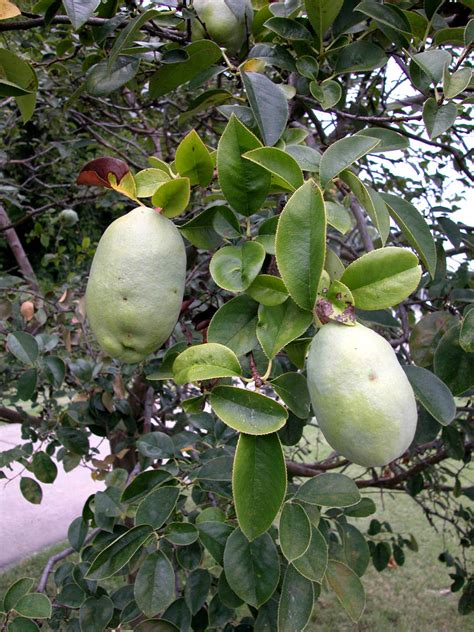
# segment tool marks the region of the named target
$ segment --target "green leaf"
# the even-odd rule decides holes
[[[293,413],[302,419],[307,419],[309,415],[310,405],[310,401],[306,378],[302,374],[294,372],[289,372],[279,375],[270,382],[277,395],[281,398]]]
[[[416,63],[428,77],[430,77],[434,84],[437,85],[442,79],[445,66],[449,66],[452,60],[452,56],[447,50],[432,49],[411,56]]]
[[[0,97],[6,97],[13,96],[13,97],[29,95],[31,94],[31,90],[28,90],[4,78],[0,78]]]
[[[15,101],[21,113],[23,123],[28,122],[33,115],[35,109],[37,96],[38,80],[33,66],[23,60],[8,50],[0,48],[0,76],[9,82],[19,86],[29,93],[22,96],[16,96]]]
[[[474,355],[465,352],[460,343],[461,324],[458,324],[447,331],[440,340],[435,352],[434,359],[434,372],[450,389],[454,396],[459,396],[474,385]]]
[[[344,3],[344,0],[305,0],[305,8],[310,22],[320,42],[322,42],[325,32],[332,26]]]
[[[357,131],[355,135],[361,135],[373,138],[376,138],[380,140],[380,144],[375,147],[370,153],[375,154],[398,150],[403,150],[409,148],[409,139],[394,130],[383,128],[372,127]]]
[[[147,22],[159,16],[160,12],[155,9],[149,9],[128,22],[127,26],[121,31],[115,40],[109,54],[109,59],[108,63],[110,68],[114,65],[120,54],[123,50],[134,45],[135,40],[140,39],[140,29]]]
[[[280,138],[286,126],[288,118],[288,106],[286,97],[281,88],[264,75],[256,72],[240,72],[249,103],[258,126],[265,145],[270,146],[275,145]]]
[[[99,597],[89,597],[82,605],[79,613],[80,627],[81,631],[94,632],[103,632],[107,627],[114,613],[114,605],[111,599],[107,595],[102,595]]]
[[[445,66],[445,70],[443,78],[443,90],[445,98],[451,99],[462,93],[469,85],[472,77],[472,72],[471,68],[463,68],[458,70],[451,75]]]
[[[175,452],[175,448],[172,440],[169,436],[162,432],[154,431],[141,436],[137,441],[137,450],[145,457],[153,459],[161,459],[174,457]]]
[[[303,76],[311,80],[315,79],[319,72],[319,66],[318,62],[315,57],[308,55],[301,55],[296,61],[296,66],[299,73]],[[287,140],[285,134],[285,141]]]
[[[237,377],[241,375],[241,369],[239,361],[235,353],[228,348],[221,344],[215,343],[208,343],[190,347],[181,353],[176,359],[173,365],[174,378],[177,384],[185,384],[191,382],[226,377]]]
[[[344,514],[351,517],[367,517],[375,513],[377,509],[375,504],[373,500],[364,496],[357,504],[345,509]]]
[[[388,206],[390,214],[399,226],[408,242],[418,253],[430,274],[434,279],[437,259],[436,247],[432,233],[427,223],[423,217],[413,205],[400,197],[389,194],[380,194]]]
[[[48,356],[44,358],[44,363],[46,371],[47,376],[50,381],[56,388],[60,388],[65,378],[66,373],[66,369],[65,362],[60,358],[56,356]]]
[[[301,23],[296,20],[284,17],[272,17],[265,21],[264,27],[275,33],[286,40],[305,41],[311,42],[313,39],[311,32]]]
[[[240,295],[223,304],[214,315],[208,327],[207,339],[209,343],[218,343],[227,347],[233,351],[237,356],[241,356],[250,351],[258,344],[256,333],[258,304],[246,295]]]
[[[141,502],[138,507],[135,518],[135,525],[149,525],[156,530],[162,527],[168,519],[171,514],[174,510],[179,496],[179,488],[174,486],[163,486],[154,491],[150,492]]]
[[[375,227],[379,233],[384,246],[390,231],[390,216],[386,204],[380,195],[374,190],[364,184],[351,170],[344,170],[339,176],[349,187],[366,211]]]
[[[373,150],[380,143],[379,139],[357,135],[353,135],[342,139],[334,143],[324,152],[320,162],[320,167],[319,172],[320,174],[321,186],[326,187],[330,181],[342,171]]]
[[[265,533],[250,543],[240,530],[236,529],[228,538],[224,553],[224,570],[227,581],[231,589],[245,602],[257,608],[264,604],[272,595],[277,587],[280,574],[280,568],[278,552],[272,539],[269,534]]]
[[[11,610],[15,607],[17,603],[22,597],[30,592],[34,584],[34,580],[30,578],[20,578],[11,585],[8,589],[4,597],[2,611],[7,612]]]
[[[283,554],[289,562],[301,557],[307,550],[311,541],[311,524],[307,515],[303,507],[297,503],[285,502],[280,518],[279,529],[280,546]]]
[[[167,620],[161,619],[150,619],[141,622],[134,628],[135,632],[179,632],[179,628],[175,625]]]
[[[370,42],[364,41],[358,41],[351,44],[344,46],[338,56],[335,69],[337,74],[342,74],[352,72],[363,72],[370,71],[383,66],[387,63],[388,59],[382,49],[378,46]]]
[[[224,239],[240,237],[240,229],[238,221],[233,211],[225,206],[218,205],[206,209],[201,213],[192,219],[179,226],[180,230],[189,241],[198,248],[209,250],[215,250]]]
[[[207,40],[202,40],[193,42],[182,49],[186,55],[186,59],[184,61],[162,64],[150,79],[149,95],[150,99],[156,99],[172,91],[179,86],[186,83],[221,59],[222,54],[218,45],[211,41]]]
[[[287,145],[285,151],[295,159],[302,170],[313,173],[318,171],[321,157],[322,154],[317,150],[303,145]]]
[[[63,0],[64,7],[69,18],[75,30],[79,30],[87,21],[92,16],[94,12],[100,4],[100,0]]]
[[[80,516],[74,520],[73,520],[68,529],[68,539],[70,544],[76,551],[80,551],[84,543],[88,530],[88,524],[83,520],[82,516]]]
[[[452,422],[456,414],[456,405],[453,397],[448,387],[435,375],[430,371],[426,369],[414,366],[405,366],[403,367],[417,398],[425,409],[442,425],[447,425]]]
[[[421,277],[421,270],[416,255],[405,249],[394,247],[386,247],[367,253],[349,265],[341,278],[341,282],[345,284],[351,291],[354,297],[357,307],[365,310],[382,309],[398,304],[417,288]]]
[[[25,401],[31,400],[35,394],[38,380],[38,371],[34,368],[30,368],[23,372],[20,376],[17,383],[17,397],[22,400]]]
[[[6,338],[8,351],[14,355],[19,361],[27,365],[31,365],[36,362],[38,355],[38,345],[35,339],[32,335],[25,332],[15,332],[8,334],[7,339]]]
[[[97,97],[107,96],[121,87],[133,79],[137,73],[140,65],[140,58],[122,54],[115,60],[112,67],[108,61],[101,62],[91,67],[86,75],[85,88],[88,94]]]
[[[375,20],[377,24],[383,24],[394,30],[402,33],[411,34],[411,29],[410,24],[402,11],[395,6],[388,4],[380,4],[372,0],[368,0],[360,3],[354,10],[361,12]]]
[[[321,533],[316,527],[312,526],[311,533],[311,540],[309,546],[303,555],[293,561],[293,564],[300,574],[312,581],[321,583],[326,571],[328,560],[328,546],[325,539]]]
[[[223,566],[223,560],[226,543],[229,536],[234,530],[234,528],[227,524],[215,521],[211,522],[200,522],[197,526],[199,533],[200,539],[202,543],[219,565]]]
[[[455,104],[450,102],[444,105],[439,106],[434,98],[430,97],[426,101],[423,107],[423,120],[428,134],[431,139],[436,138],[446,132],[454,123],[457,116],[457,108]]]
[[[278,632],[293,632],[305,629],[312,614],[314,602],[314,590],[313,583],[298,572],[293,565],[289,564],[287,568],[284,576],[278,610]]]
[[[208,150],[194,129],[187,136],[183,139],[176,150],[175,161],[175,165],[178,172],[181,176],[189,178],[191,186],[198,184],[203,187],[207,187],[211,181],[213,176],[214,168],[213,162]]]
[[[321,105],[324,111],[333,108],[340,100],[342,96],[342,87],[338,82],[329,79],[320,83],[313,81],[311,82],[309,87],[312,95]]]
[[[353,505],[360,501],[360,493],[356,485],[352,479],[344,475],[336,473],[325,473],[312,478],[304,483],[297,491],[296,498],[310,504],[334,507],[345,507]]]
[[[180,126],[195,115],[204,111],[210,111],[215,106],[234,98],[231,92],[227,90],[220,89],[215,89],[207,90],[199,95],[189,103],[187,109],[178,117],[178,123]]]
[[[463,350],[467,353],[474,353],[474,309],[470,309],[465,315],[461,326],[460,337],[460,345]]]
[[[87,573],[86,578],[93,580],[100,580],[110,578],[124,567],[147,540],[154,531],[149,525],[140,525],[132,528],[116,539],[98,554],[93,561]]]
[[[288,298],[284,303],[274,306],[270,306],[260,305],[258,312],[257,337],[267,357],[270,359],[274,358],[286,345],[296,338],[304,334],[313,321],[312,313],[301,310],[292,299]]]
[[[51,458],[46,452],[37,452],[33,455],[32,464],[33,472],[36,478],[41,482],[47,484],[53,483],[57,476],[58,471],[56,465]]]
[[[325,201],[325,204],[327,216],[327,223],[343,234],[346,234],[352,226],[351,216],[345,207],[338,203],[330,201]]]
[[[34,479],[27,477],[22,477],[20,480],[20,490],[25,499],[29,502],[33,504],[40,504],[42,500],[42,490],[40,486]]]
[[[142,170],[135,175],[135,181],[137,190],[136,194],[138,198],[145,198],[152,197],[161,184],[170,180],[169,174],[162,169],[156,168],[148,168]]]
[[[253,436],[245,434],[240,435],[235,456],[232,482],[233,494],[238,522],[240,528],[250,542],[268,530],[279,511],[285,496],[287,483],[286,470],[282,448],[277,434],[273,433],[263,436]]]
[[[164,470],[150,470],[138,474],[124,490],[121,497],[121,502],[133,503],[146,495],[156,487],[168,481],[172,476]]]
[[[370,560],[370,551],[366,539],[356,527],[348,523],[341,525],[343,536],[343,547],[345,560],[350,568],[360,577],[364,575]]]
[[[232,292],[240,292],[246,290],[258,275],[265,259],[265,250],[262,245],[254,241],[246,241],[240,246],[227,246],[218,250],[213,256],[209,268],[212,277],[217,285]]]
[[[288,296],[288,292],[282,280],[278,277],[266,274],[260,274],[255,279],[251,285],[246,290],[247,294],[260,303],[267,306],[272,306],[279,305],[287,300]]]
[[[189,178],[178,178],[164,182],[159,186],[153,195],[152,200],[152,204],[156,207],[160,208],[163,215],[169,218],[173,218],[185,211],[189,203],[190,193],[190,183]]]
[[[213,389],[210,398],[210,403],[216,415],[230,427],[241,432],[253,435],[265,435],[276,431],[284,425],[287,418],[287,412],[284,407],[268,397],[255,392],[230,386],[218,386]]]
[[[8,624],[8,632],[40,632],[40,629],[36,623],[30,619],[22,617],[16,617]]]
[[[199,469],[196,475],[198,479],[203,480],[232,481],[233,458],[229,456],[222,456],[205,462]]]
[[[339,601],[344,608],[351,619],[356,623],[360,618],[365,608],[365,592],[362,584],[356,573],[346,565],[338,561],[333,560],[329,560],[326,574],[326,578],[330,586],[335,593]]]
[[[298,305],[304,309],[312,310],[315,303],[320,277],[323,270],[325,255],[326,221],[325,206],[321,191],[313,180],[309,180],[296,191],[288,201],[279,219],[276,237],[276,257],[279,270],[290,295]]]
[[[46,595],[39,593],[29,593],[22,596],[15,605],[15,611],[22,616],[34,619],[47,619],[51,617],[52,612],[52,608],[50,600]]]
[[[134,585],[134,596],[137,604],[141,611],[148,617],[152,617],[165,610],[175,600],[175,572],[168,558],[160,551],[155,551],[147,557],[140,567]]]
[[[263,147],[246,152],[243,157],[261,166],[281,180],[288,190],[293,191],[298,188],[304,183],[303,174],[296,160],[283,150],[273,147]]]
[[[199,535],[197,528],[192,524],[188,522],[174,522],[167,525],[164,535],[168,541],[177,546],[187,546],[193,543],[198,539]]]
[[[189,575],[187,579],[184,591],[184,596],[186,604],[191,612],[192,615],[196,615],[199,610],[204,606],[211,584],[211,575],[206,569],[194,569]]]
[[[261,143],[254,134],[242,124],[233,113],[224,131],[218,144],[217,157],[217,164],[220,186],[227,201],[235,211],[245,216],[250,216],[260,208],[265,200],[270,189],[271,181],[271,174],[265,169],[243,158],[243,154],[251,150],[261,147]]]

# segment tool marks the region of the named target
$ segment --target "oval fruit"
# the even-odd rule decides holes
[[[226,3],[225,0],[193,0],[193,6],[199,19],[194,21],[193,28],[193,40],[209,37],[218,44],[226,48],[233,53],[237,53],[242,47],[251,31],[251,27],[253,18],[253,12],[252,5],[250,0],[239,0],[239,6],[240,16],[233,12],[230,7],[231,3]]]
[[[131,363],[138,362],[162,345],[172,332],[178,319],[184,290],[186,263],[185,247],[179,231],[170,220],[150,208],[138,207],[116,220],[109,226],[100,239],[92,264],[86,292],[86,311],[90,326],[102,348],[113,357]]]
[[[310,347],[307,365],[308,386],[316,419],[328,443],[339,453],[353,462],[365,466],[379,466],[387,464],[402,455],[413,441],[417,422],[417,408],[413,390],[390,344],[374,331],[357,323],[354,327],[333,323],[328,323],[317,333]]]

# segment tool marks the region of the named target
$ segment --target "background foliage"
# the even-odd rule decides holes
[[[23,444],[0,454],[3,477],[11,478],[10,463],[25,467],[18,483],[27,502],[41,503],[42,485],[53,484],[60,466],[69,471],[86,463],[108,487],[90,498],[69,531],[70,544],[81,556],[58,564],[45,597],[47,572],[36,587],[28,579],[16,584],[4,598],[5,624],[9,630],[32,630],[41,625],[63,630],[303,629],[321,589],[333,590],[352,620],[359,620],[366,602],[361,577],[370,561],[380,573],[417,550],[416,535],[399,534],[374,514],[367,529],[357,529],[357,518],[371,516],[376,508],[365,490],[391,490],[411,495],[431,522],[441,517],[460,545],[439,555],[464,615],[473,610],[473,583],[467,552],[472,542],[472,491],[465,473],[472,453],[472,272],[468,269],[474,242],[463,205],[473,181],[468,141],[472,95],[469,55],[474,39],[473,2],[320,0],[276,2],[253,1],[253,26],[240,51],[224,51],[211,39],[191,40],[197,17],[190,2],[43,1],[15,3],[24,13],[17,17],[10,3],[0,3],[0,88],[1,97],[0,206],[2,281],[1,421],[22,424]],[[315,330],[311,310],[325,282],[337,316],[343,313],[331,288],[341,277],[359,319],[387,337],[406,368],[420,404],[417,434],[409,452],[386,468],[358,469],[328,450],[311,413],[304,375],[304,354]],[[100,235],[110,222],[136,204],[128,198],[139,198],[172,216],[186,241],[188,268],[185,296],[177,329],[165,347],[140,365],[121,364],[101,354],[87,326],[83,298],[89,266]],[[229,412],[231,394],[243,410],[265,415],[270,435],[254,435]],[[105,174],[106,188],[76,186],[75,179],[86,162],[107,155],[117,160],[97,163],[93,172]],[[374,273],[382,296],[395,292],[390,303],[372,299],[363,282]],[[98,460],[94,436],[110,441],[110,457]],[[203,373],[209,351],[219,354],[220,371]],[[413,249],[422,264],[421,281],[415,257],[392,247]],[[244,3],[225,0],[237,16]],[[248,462],[259,464],[258,475],[248,471]],[[288,598],[290,584],[299,608]],[[252,381],[258,392],[242,388]]]

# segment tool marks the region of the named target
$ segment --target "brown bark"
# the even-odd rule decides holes
[[[20,270],[32,289],[36,292],[39,288],[34,270],[31,265],[15,229],[11,227],[4,230],[4,233],[8,244],[14,256]],[[0,229],[12,224],[6,210],[2,204],[0,204]]]

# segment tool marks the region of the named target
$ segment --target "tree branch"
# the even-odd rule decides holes
[[[31,265],[19,238],[14,228],[6,228],[4,227],[11,226],[11,222],[6,210],[2,204],[0,204],[0,229],[4,228],[5,237],[21,272],[33,290],[38,292],[39,288],[35,273]]]
[[[16,424],[28,423],[30,426],[36,427],[40,425],[42,421],[39,417],[35,417],[24,412],[19,412],[15,410],[0,406],[0,421],[7,423]]]

